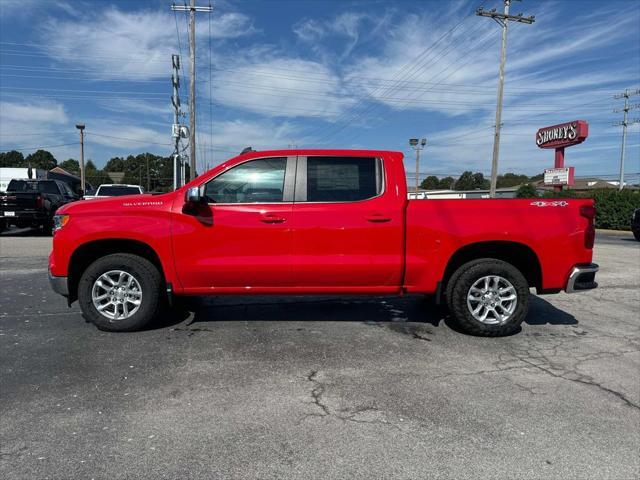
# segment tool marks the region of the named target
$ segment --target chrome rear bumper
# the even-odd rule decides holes
[[[582,264],[574,266],[574,267],[568,279],[567,284],[565,289],[566,293],[575,293],[575,292],[597,288],[598,284],[595,281],[595,274],[599,271],[599,266],[594,263],[589,264]]]

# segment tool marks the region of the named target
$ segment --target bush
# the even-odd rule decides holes
[[[640,191],[606,189],[595,191],[587,197],[594,198],[597,213],[595,222],[596,228],[623,230],[630,230],[631,219],[634,210],[640,207]]]
[[[548,192],[543,195],[547,198],[591,198],[595,200],[596,215],[595,224],[596,228],[623,230],[630,230],[631,219],[634,210],[640,207],[640,191],[626,189],[621,191],[616,189],[605,189],[595,190],[588,192],[577,192],[574,190],[569,189],[558,192]]]
[[[536,189],[533,185],[529,184],[523,184],[517,189],[516,194],[516,198],[537,198],[538,194]]]

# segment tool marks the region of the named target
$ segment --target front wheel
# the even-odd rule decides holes
[[[447,286],[446,293],[447,301],[454,323],[467,333],[483,336],[502,336],[510,334],[517,330],[528,312],[530,292],[528,282],[519,270],[509,263],[495,259],[478,259],[462,265],[452,276]]]
[[[94,261],[85,271],[81,277],[78,288],[78,299],[84,316],[101,330],[119,332],[140,330],[156,317],[162,299],[161,295],[162,279],[159,271],[151,262],[139,256],[130,254],[111,254]]]

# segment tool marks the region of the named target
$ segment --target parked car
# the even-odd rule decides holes
[[[635,209],[635,210],[632,216],[631,229],[636,240],[640,241],[640,209]]]
[[[453,321],[466,332],[486,336],[506,335],[517,330],[527,313],[531,286],[540,294],[596,289],[595,275],[599,267],[592,263],[595,209],[592,199],[524,199],[408,200],[402,152],[361,150],[280,150],[244,153],[203,174],[173,193],[124,197],[92,202],[79,202],[63,207],[57,216],[49,264],[52,289],[68,298],[69,305],[77,299],[86,319],[105,331],[129,331],[145,327],[175,296],[242,294],[307,294],[382,295],[431,294],[448,305]]]
[[[0,232],[12,224],[20,228],[31,227],[40,227],[44,230],[50,232],[53,225],[53,217],[58,208],[79,198],[66,183],[56,180],[13,179],[9,182],[5,193],[0,195]]]
[[[99,198],[119,196],[141,194],[145,192],[142,187],[138,185],[112,184],[101,184],[93,195],[85,195],[83,198],[87,200]]]

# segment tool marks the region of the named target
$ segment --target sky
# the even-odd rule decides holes
[[[258,150],[285,147],[389,149],[403,151],[408,172],[415,171],[415,153],[408,144],[409,137],[428,139],[421,161],[421,175],[456,176],[466,169],[490,174],[500,49],[500,27],[493,20],[475,15],[477,7],[503,9],[501,0],[448,1],[224,0],[213,2],[213,12],[196,14],[197,142],[198,169],[202,171],[238,154],[246,145]],[[171,54],[182,55],[181,96],[183,111],[187,111],[189,63],[186,14],[172,12],[170,0],[0,0],[0,151],[19,149],[26,155],[44,146],[60,161],[80,157],[76,123],[86,123],[85,156],[101,167],[112,157],[143,152],[171,155]],[[590,124],[589,139],[566,150],[566,165],[576,166],[576,176],[595,175],[617,177],[620,158],[622,114],[612,112],[624,104],[613,95],[640,88],[640,1],[527,0],[513,3],[511,12],[535,16],[534,24],[509,24],[502,136],[499,171],[534,175],[553,165],[553,150],[538,149],[533,138],[538,128],[581,118]],[[628,128],[626,172],[637,179],[640,171],[640,124]],[[630,118],[640,118],[640,108],[629,113]],[[640,96],[630,98],[630,104],[640,104]]]

